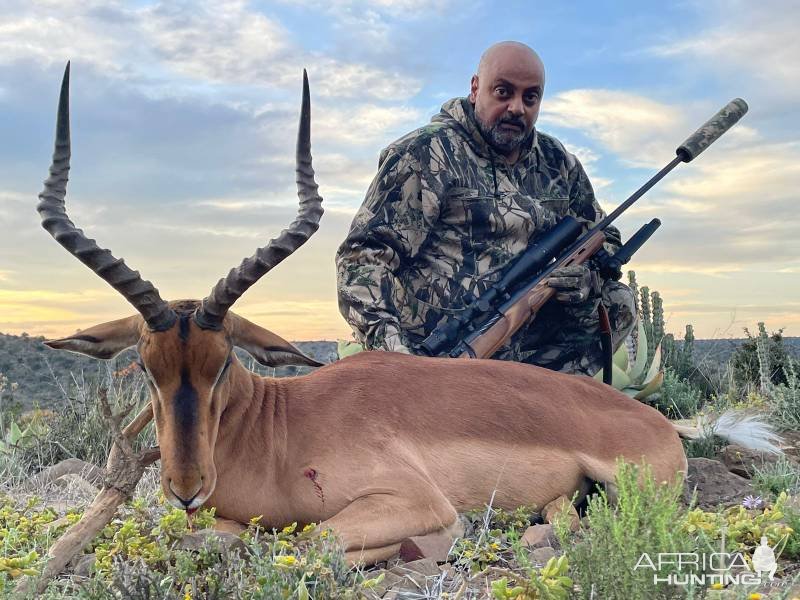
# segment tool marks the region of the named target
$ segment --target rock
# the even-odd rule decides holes
[[[383,569],[380,569],[366,574],[368,579],[374,579],[383,575],[382,581],[370,589],[371,594],[379,598],[383,596],[388,590],[402,581],[404,577]]]
[[[94,498],[101,490],[79,475],[74,473],[67,473],[54,480],[55,484],[71,492],[76,492],[81,495],[85,495]]]
[[[412,573],[421,574],[427,576],[436,576],[440,575],[441,571],[436,561],[429,558],[421,558],[392,568],[390,572],[403,576]]]
[[[401,543],[399,554],[402,559],[407,562],[415,561],[422,558],[426,558],[431,559],[438,563],[442,563],[446,562],[451,548],[456,538],[446,534],[437,532],[423,536],[416,536],[408,538]]]
[[[74,576],[90,578],[92,574],[96,560],[96,555],[94,553],[82,555],[73,560],[74,565],[73,570]]]
[[[76,474],[95,486],[102,486],[105,473],[104,469],[92,464],[76,458],[69,458],[62,461],[55,465],[48,467],[36,474],[29,480],[28,484],[36,489],[46,484],[56,482],[56,480],[68,474]]]
[[[521,538],[522,545],[534,548],[552,546],[557,542],[555,536],[552,524],[541,524],[528,527]]]
[[[697,507],[704,509],[715,508],[719,505],[729,506],[740,503],[744,496],[754,493],[753,487],[748,480],[729,471],[724,464],[718,461],[705,458],[690,458],[688,462],[688,468],[687,483],[685,491],[685,502],[689,502],[694,491],[697,495]]]
[[[727,445],[719,453],[719,457],[730,471],[735,474],[749,479],[756,468],[760,469],[769,465],[773,465],[781,459],[781,455],[772,454],[750,449],[736,445]],[[796,460],[786,457],[791,462],[796,464]]]
[[[222,548],[228,551],[238,551],[241,556],[246,556],[247,552],[246,546],[243,540],[236,535],[226,532],[217,531],[209,529],[204,529],[199,531],[186,534],[178,541],[177,546],[179,549],[196,551],[203,547],[209,539],[216,539]]]
[[[564,512],[570,521],[570,530],[574,532],[580,530],[580,518],[575,508],[567,497],[561,496],[546,505],[541,512],[543,518],[546,523],[553,523],[555,519],[560,517]]]
[[[548,561],[548,560],[556,555],[555,551],[552,547],[547,546],[543,547],[535,548],[531,553],[531,558],[536,564],[541,565],[545,565]]]

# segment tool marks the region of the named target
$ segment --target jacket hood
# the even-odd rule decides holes
[[[453,98],[442,105],[440,112],[431,119],[431,123],[443,123],[456,130],[465,138],[475,153],[494,162],[494,158],[500,154],[490,146],[481,133],[477,124],[472,103],[466,98]],[[523,142],[518,162],[524,161],[535,147],[536,132],[535,127]]]

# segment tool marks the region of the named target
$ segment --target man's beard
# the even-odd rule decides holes
[[[478,128],[486,141],[494,148],[503,154],[509,154],[520,146],[529,134],[527,133],[524,120],[511,117],[504,117],[500,119],[492,125],[488,126],[476,115],[475,115]],[[509,124],[521,127],[518,132],[501,128],[501,124]]]

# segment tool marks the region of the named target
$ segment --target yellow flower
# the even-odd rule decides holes
[[[710,588],[715,590],[719,590],[723,589],[723,585],[720,583],[713,583],[710,587]]]
[[[755,592],[748,595],[748,600],[761,600],[763,596],[759,593]]]
[[[288,556],[280,556],[276,557],[274,561],[277,565],[282,566],[287,566],[289,567],[295,565],[297,561],[296,557],[290,555]]]
[[[184,596],[183,600],[192,600],[191,592],[187,591]]]

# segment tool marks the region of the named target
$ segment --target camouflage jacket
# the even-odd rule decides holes
[[[534,130],[526,140],[518,162],[510,164],[484,141],[475,123],[472,105],[463,97],[446,102],[431,123],[399,139],[381,153],[378,172],[337,254],[338,299],[341,312],[365,347],[400,350],[418,345],[442,319],[462,310],[469,293],[477,296],[500,277],[504,268],[525,250],[530,240],[567,213],[589,224],[604,218],[586,174],[577,159],[555,138]],[[620,243],[616,229],[608,236],[612,246]]]

